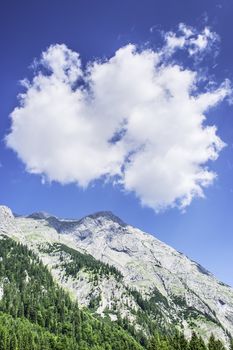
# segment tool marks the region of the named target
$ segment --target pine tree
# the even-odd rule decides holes
[[[226,350],[224,346],[220,340],[216,340],[213,334],[212,334],[209,340],[208,347],[209,350]]]
[[[193,332],[192,335],[191,339],[189,343],[189,350],[199,350],[199,339],[195,332]]]
[[[200,336],[199,338],[199,350],[207,350],[207,348],[204,341]]]
[[[154,335],[150,340],[148,348],[148,350],[160,350],[160,347],[159,344],[160,346],[159,342],[160,344],[159,340],[159,336],[158,334],[154,334]]]

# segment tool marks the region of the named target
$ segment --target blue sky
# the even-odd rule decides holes
[[[24,137],[24,133],[14,134],[11,143],[11,149],[5,145],[5,136],[10,133],[11,122],[9,116],[16,106],[20,106],[16,96],[26,90],[18,82],[25,78],[31,80],[41,68],[42,75],[46,67],[38,68],[33,72],[32,64],[35,58],[40,59],[42,53],[51,47],[53,53],[68,53],[72,59],[78,51],[84,67],[86,63],[99,59],[99,69],[105,68],[103,59],[109,63],[109,58],[116,57],[116,51],[131,43],[140,48],[137,58],[142,58],[141,53],[145,53],[141,62],[146,64],[143,58],[153,59],[147,55],[150,48],[155,54],[166,48],[166,54],[161,58],[160,64],[171,65],[177,64],[186,71],[194,71],[207,78],[203,83],[206,87],[209,81],[214,81],[217,89],[226,78],[233,82],[233,62],[232,22],[233,6],[231,0],[219,1],[145,1],[46,1],[35,2],[23,1],[3,1],[1,5],[0,38],[1,45],[0,58],[0,139],[0,172],[1,188],[0,193],[1,203],[9,206],[17,213],[26,214],[36,211],[43,210],[59,216],[76,218],[101,210],[111,210],[127,222],[153,234],[158,238],[202,264],[224,282],[233,285],[232,267],[233,263],[232,249],[233,245],[233,134],[232,105],[225,99],[212,108],[205,110],[204,114],[207,118],[202,125],[217,126],[217,135],[227,146],[217,152],[219,156],[214,162],[207,158],[204,167],[208,166],[209,174],[214,173],[218,175],[212,185],[202,186],[205,198],[192,197],[191,203],[185,207],[185,211],[178,208],[179,194],[174,190],[181,187],[176,175],[178,165],[170,168],[172,182],[159,184],[157,168],[152,168],[147,187],[140,181],[132,176],[139,171],[135,167],[121,178],[123,185],[113,185],[112,181],[105,182],[102,175],[93,174],[89,186],[85,188],[67,179],[73,169],[61,174],[60,180],[55,182],[43,181],[40,175],[31,174],[32,170],[26,171],[25,163],[32,168],[31,159],[43,160],[43,154],[33,153],[34,137]],[[168,57],[168,43],[162,43],[168,36],[185,37],[177,28],[181,22],[193,30],[192,36],[186,40],[185,50],[177,50],[174,57]],[[210,28],[211,32],[217,34],[208,53],[207,47],[197,58],[187,53],[195,46],[190,46],[190,40],[197,38],[204,28]],[[46,133],[38,128],[37,132],[36,121],[43,120],[43,110],[37,106],[36,113],[27,125],[30,135],[39,135],[41,144],[47,149]],[[123,58],[117,56],[113,62],[111,74],[115,74],[116,67],[132,59],[132,63],[129,67],[129,75],[137,53],[129,51],[123,51]],[[175,119],[179,126],[182,138],[189,140],[192,135],[184,128],[183,119]],[[101,149],[96,158],[101,158],[100,167],[111,166],[101,159],[109,156],[109,152]],[[107,126],[98,122],[97,146],[103,138],[102,132]],[[87,181],[86,173],[81,179],[80,170],[77,165],[74,176],[76,182]],[[63,135],[60,130],[48,124],[49,135]],[[57,167],[46,168],[48,178],[54,180],[53,171],[58,172]],[[173,119],[172,108],[167,110],[169,124]],[[165,79],[168,71],[162,70],[163,84],[170,84]],[[27,121],[27,110],[23,108],[20,117]],[[116,98],[111,84],[106,93]],[[126,88],[126,101],[131,100],[131,90]],[[119,82],[121,88],[129,83],[126,78]],[[202,81],[198,86],[196,93],[203,93]],[[145,153],[149,160],[156,148]],[[24,162],[20,161],[12,149],[17,150]],[[101,113],[108,113],[108,108],[98,110],[101,119]],[[47,54],[46,65],[54,63]],[[96,99],[95,109],[104,102]],[[132,77],[141,85],[141,76]],[[165,144],[158,143],[153,147],[169,147]],[[43,172],[41,162],[37,169],[38,174]],[[185,188],[181,195],[190,194],[189,189]],[[174,194],[173,198],[168,197],[165,186],[169,192]],[[58,108],[66,108],[60,102],[58,98]],[[182,172],[187,175],[188,162]],[[97,85],[95,93],[103,92]],[[182,72],[178,72],[179,77],[183,80]],[[162,195],[156,188],[163,188]],[[176,203],[174,208],[169,207],[171,203]],[[160,204],[165,208],[158,211]],[[162,130],[168,130],[167,123]],[[95,156],[89,164],[95,163]],[[114,116],[114,103],[111,112]],[[121,96],[120,103],[125,104]],[[60,120],[66,127],[66,121]],[[145,124],[145,133],[149,134]],[[105,77],[104,84],[109,84]],[[144,207],[139,203],[144,200]],[[32,150],[33,158],[28,150]],[[144,107],[148,108],[143,99]],[[116,165],[114,171],[116,176]]]

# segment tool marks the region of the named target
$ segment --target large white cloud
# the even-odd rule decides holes
[[[180,29],[184,38],[183,44],[174,41],[175,35],[170,32],[165,35],[165,46],[157,51],[147,49],[139,51],[136,46],[130,44],[121,48],[109,60],[89,62],[86,68],[82,68],[79,54],[70,50],[64,45],[52,45],[43,53],[32,82],[24,81],[26,92],[20,96],[20,104],[11,114],[12,123],[10,132],[6,138],[7,145],[14,150],[25,164],[28,172],[41,175],[49,181],[57,181],[63,184],[75,183],[85,188],[96,179],[103,178],[113,182],[127,191],[133,191],[143,204],[157,210],[175,206],[185,208],[195,196],[203,197],[203,189],[212,183],[216,175],[207,168],[207,161],[216,159],[224,144],[216,134],[216,127],[207,125],[204,112],[223,100],[231,91],[226,81],[214,90],[198,93],[198,74],[194,71],[163,59],[165,53],[171,54],[176,48],[186,48],[190,56],[202,52],[215,37],[207,28],[200,34],[194,33],[193,29],[181,25]]]

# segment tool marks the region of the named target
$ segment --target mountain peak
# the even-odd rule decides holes
[[[8,218],[12,218],[10,219],[14,218],[14,216],[10,208],[4,205],[0,205],[0,218],[2,221],[4,217],[4,219]]]
[[[100,211],[93,214],[92,214],[85,216],[93,219],[97,219],[101,218],[101,217],[119,224],[121,226],[127,226],[127,224],[121,219],[112,212],[110,211]]]
[[[46,212],[42,211],[40,212],[35,212],[27,216],[27,218],[37,219],[38,220],[47,219],[52,216],[52,215]]]

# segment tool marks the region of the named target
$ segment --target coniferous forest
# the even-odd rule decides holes
[[[1,290],[0,313],[0,350],[61,350],[65,349],[76,350],[140,350],[144,349],[151,350],[225,350],[224,344],[212,335],[207,345],[194,332],[190,341],[186,340],[183,334],[173,330],[167,333],[154,329],[152,336],[143,337],[124,320],[118,323],[95,316],[87,309],[80,309],[77,303],[71,300],[70,296],[54,282],[50,273],[35,254],[25,246],[16,242],[5,236],[1,238],[0,251],[0,272]],[[80,266],[72,265],[72,271]],[[88,264],[93,264],[92,260],[88,259]],[[233,349],[233,343],[231,343],[231,350]],[[118,274],[114,269],[113,273]]]

